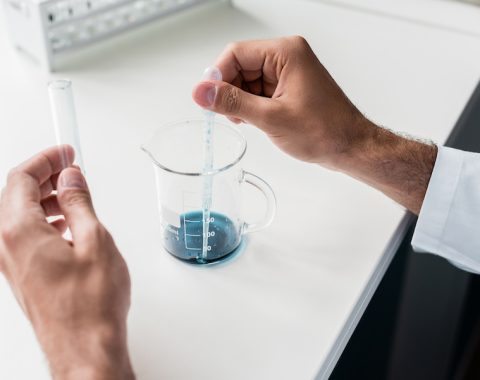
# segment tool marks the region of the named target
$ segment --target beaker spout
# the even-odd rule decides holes
[[[152,161],[154,163],[158,165],[158,163],[153,154],[145,145],[141,145],[140,148],[143,152],[147,154],[147,155]]]

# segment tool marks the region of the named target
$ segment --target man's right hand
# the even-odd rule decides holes
[[[273,40],[247,41],[230,44],[217,60],[216,66],[222,71],[223,81],[207,81],[199,83],[194,89],[193,98],[200,106],[225,115],[235,122],[246,121],[264,130],[275,144],[289,154],[303,161],[318,163],[334,168],[340,159],[349,153],[353,140],[357,145],[371,130],[371,125],[348,99],[317,58],[304,38],[295,36]]]
[[[205,81],[196,85],[193,91],[193,98],[200,106],[227,116],[235,123],[245,121],[263,130],[277,146],[290,155],[307,162],[316,163],[334,170],[341,171],[374,187],[415,213],[420,211],[436,158],[436,146],[405,138],[377,126],[364,117],[345,95],[317,58],[304,38],[296,36],[272,40],[248,41],[230,44],[215,63],[223,75],[223,81]]]

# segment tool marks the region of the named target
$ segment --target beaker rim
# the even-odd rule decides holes
[[[148,155],[154,164],[156,166],[170,173],[188,176],[208,176],[217,174],[226,171],[240,162],[246,153],[247,147],[247,143],[246,139],[239,129],[232,125],[229,125],[218,121],[214,121],[215,126],[219,125],[232,131],[237,135],[241,143],[241,147],[240,152],[232,162],[217,168],[207,171],[196,171],[192,172],[175,170],[163,164],[157,160],[153,154],[147,147],[148,143],[141,145],[141,149]],[[165,123],[161,129],[163,130],[157,129],[152,136],[151,141],[157,133],[162,133],[167,128],[171,128],[177,125],[188,123],[204,123],[205,119],[193,118],[185,118],[173,122]]]

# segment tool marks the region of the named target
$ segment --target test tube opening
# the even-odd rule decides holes
[[[48,83],[48,88],[52,90],[66,90],[69,88],[71,88],[72,83],[70,80],[66,79],[58,79],[60,80],[55,80]]]

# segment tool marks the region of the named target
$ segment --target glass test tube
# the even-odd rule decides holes
[[[69,144],[75,149],[75,155],[74,164],[79,166],[82,173],[85,173],[77,123],[73,97],[72,84],[71,80],[62,79],[53,81],[48,84],[48,89],[57,145]],[[64,166],[66,166],[67,157],[62,157]]]

